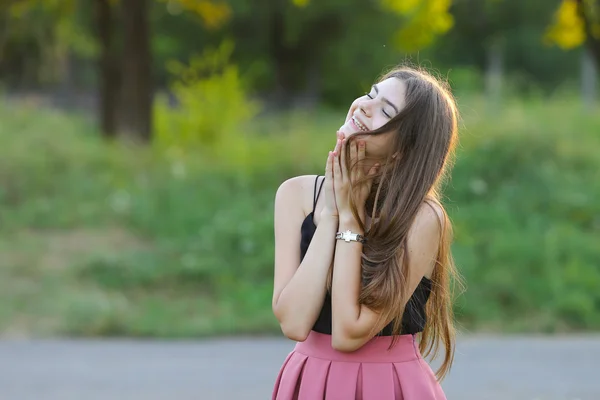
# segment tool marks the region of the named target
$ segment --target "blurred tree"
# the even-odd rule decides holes
[[[100,50],[98,57],[98,81],[100,128],[103,136],[111,138],[120,135],[136,141],[148,142],[151,138],[152,101],[153,97],[152,62],[150,47],[149,5],[147,0],[95,0],[92,12],[96,35]]]
[[[155,85],[151,70],[152,60],[150,25],[150,11],[179,8],[199,16],[205,29],[214,29],[221,26],[230,19],[231,9],[225,2],[204,0],[94,0],[91,4],[85,1],[75,0],[11,0],[0,3],[0,72],[13,87],[31,86],[35,88],[44,83],[51,85],[69,83],[75,76],[70,60],[73,54],[97,60],[98,108],[101,132],[106,138],[124,134],[132,139],[146,141],[150,139],[152,94]]]
[[[117,114],[119,107],[119,91],[121,79],[119,61],[119,54],[116,47],[115,32],[115,12],[110,0],[95,0],[94,5],[94,18],[96,31],[100,49],[98,60],[98,82],[100,127],[102,134],[106,137],[115,137],[118,129]]]
[[[70,60],[73,53],[89,53],[93,50],[89,38],[81,28],[79,15],[76,0],[18,0],[9,0],[0,4],[0,18],[2,22],[0,30],[0,73],[15,78],[8,80],[16,85],[20,84],[24,86],[30,83],[41,84],[64,83],[69,84],[72,77],[72,70],[70,66]]]
[[[214,30],[221,27],[230,20],[232,11],[230,5],[222,1],[208,0],[158,0],[159,2],[166,3],[167,9],[172,13],[178,13],[179,11],[186,10],[200,17],[204,27],[208,30]]]
[[[152,116],[153,94],[155,83],[152,69],[153,61],[151,45],[152,41],[150,15],[151,7],[156,3],[152,0],[121,0],[119,5],[116,0],[97,0],[96,17],[99,41],[103,50],[100,60],[100,67],[102,79],[101,102],[102,129],[105,136],[112,137],[116,132],[133,140],[150,141],[152,133]],[[205,0],[156,0],[161,7],[171,11],[184,10],[197,14],[207,29],[216,29],[229,20],[231,10],[227,4],[219,1]],[[113,8],[120,6],[122,31],[122,50],[118,51],[113,40],[118,28],[114,23]]]
[[[323,97],[332,102],[338,102],[343,98],[356,95],[358,89],[364,89],[383,68],[401,62],[401,52],[410,51],[429,45],[437,35],[447,31],[452,25],[452,18],[448,12],[451,0],[379,0],[372,2],[357,0],[330,0],[326,2],[303,0],[266,0],[258,8],[249,0],[231,0],[233,11],[232,29],[238,45],[236,52],[245,65],[249,65],[258,86],[273,94],[272,104],[285,107],[297,100],[305,104],[313,104]]]
[[[465,65],[476,66],[477,70],[486,72],[484,82],[487,93],[493,99],[498,97],[501,89],[506,87],[505,75],[510,74],[510,84],[521,89],[528,89],[541,79],[545,82],[553,83],[558,79],[557,74],[563,67],[565,57],[557,51],[553,52],[542,48],[540,40],[552,16],[555,5],[545,0],[464,0],[455,0],[450,10],[456,22],[454,27],[450,32],[435,43],[431,50],[424,53],[443,65],[454,69]]]
[[[585,44],[595,59],[598,65],[600,65],[600,0],[562,0],[554,16],[554,22],[547,31],[546,36],[547,41],[553,43],[566,50],[581,46]]]
[[[597,97],[598,74],[600,63],[600,0],[563,0],[554,15],[554,22],[548,29],[545,37],[548,43],[554,43],[565,51],[585,45],[581,60],[581,92],[583,101],[589,109],[594,110]]]
[[[122,116],[120,118],[120,132],[128,137],[146,142],[151,140],[152,101],[153,99],[152,60],[150,46],[150,26],[148,4],[148,0],[122,0],[123,22],[123,51],[121,85]]]

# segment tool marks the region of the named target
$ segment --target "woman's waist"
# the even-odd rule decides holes
[[[370,340],[358,349],[352,352],[343,352],[334,349],[331,344],[331,335],[314,331],[311,331],[305,341],[297,343],[294,350],[299,353],[312,357],[327,359],[334,361],[353,362],[402,362],[415,360],[421,357],[415,341],[415,336],[411,334],[392,336],[376,336]]]

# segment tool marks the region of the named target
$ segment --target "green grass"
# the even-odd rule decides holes
[[[217,143],[211,149],[137,148],[101,142],[89,120],[23,104],[0,106],[0,331],[9,336],[112,335],[182,337],[222,334],[279,332],[270,310],[273,262],[273,199],[278,185],[291,175],[319,173],[343,113],[321,111],[311,114],[283,115],[255,121],[235,142]],[[581,110],[576,98],[510,101],[497,110],[485,109],[479,98],[461,100],[463,115],[460,146],[452,178],[446,189],[446,205],[457,231],[453,253],[469,287],[456,306],[463,329],[549,332],[600,329],[600,110],[594,114]]]

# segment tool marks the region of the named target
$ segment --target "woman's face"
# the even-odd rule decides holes
[[[356,99],[351,106],[344,124],[339,130],[344,133],[346,138],[360,131],[370,131],[380,128],[388,122],[401,111],[405,104],[406,85],[402,80],[395,78],[389,78],[376,84],[371,88],[370,92]],[[387,145],[390,138],[390,134],[383,134],[381,135],[365,137],[367,155],[371,157],[382,158],[387,156]]]

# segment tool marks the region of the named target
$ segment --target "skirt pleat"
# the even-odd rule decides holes
[[[304,399],[323,399],[325,396],[325,390],[331,364],[332,361],[315,358],[308,358],[305,365],[301,379],[299,393],[298,397]]]
[[[392,364],[388,363],[362,363],[362,395],[364,399],[391,399],[395,400],[401,398],[400,396],[395,394],[395,376]]]
[[[331,336],[312,331],[304,342],[298,343],[285,360],[276,381],[271,400],[436,400],[447,400],[430,367],[421,356],[416,345],[414,336],[410,335],[397,336],[396,346],[389,349],[392,337],[376,337],[357,350],[349,353],[336,351],[331,346]]]
[[[334,361],[332,361],[327,381],[327,385],[325,389],[325,395],[324,399],[331,400],[338,400],[355,399],[356,397],[357,386],[360,364]]]
[[[299,353],[295,353],[293,352],[287,363],[285,368],[283,368],[280,381],[276,393],[274,393],[276,399],[298,399],[298,393],[304,366],[308,358],[308,357]]]
[[[402,389],[403,400],[419,400],[424,398],[429,399],[433,399],[446,398],[444,397],[436,397],[429,378],[418,362],[413,362],[409,363],[393,363],[394,367],[399,380],[400,386]]]
[[[283,373],[286,369],[288,363],[290,359],[294,356],[295,352],[290,352],[284,361],[284,362],[279,372],[274,386],[273,393],[272,397],[275,398],[278,392],[281,382],[283,374]]]

